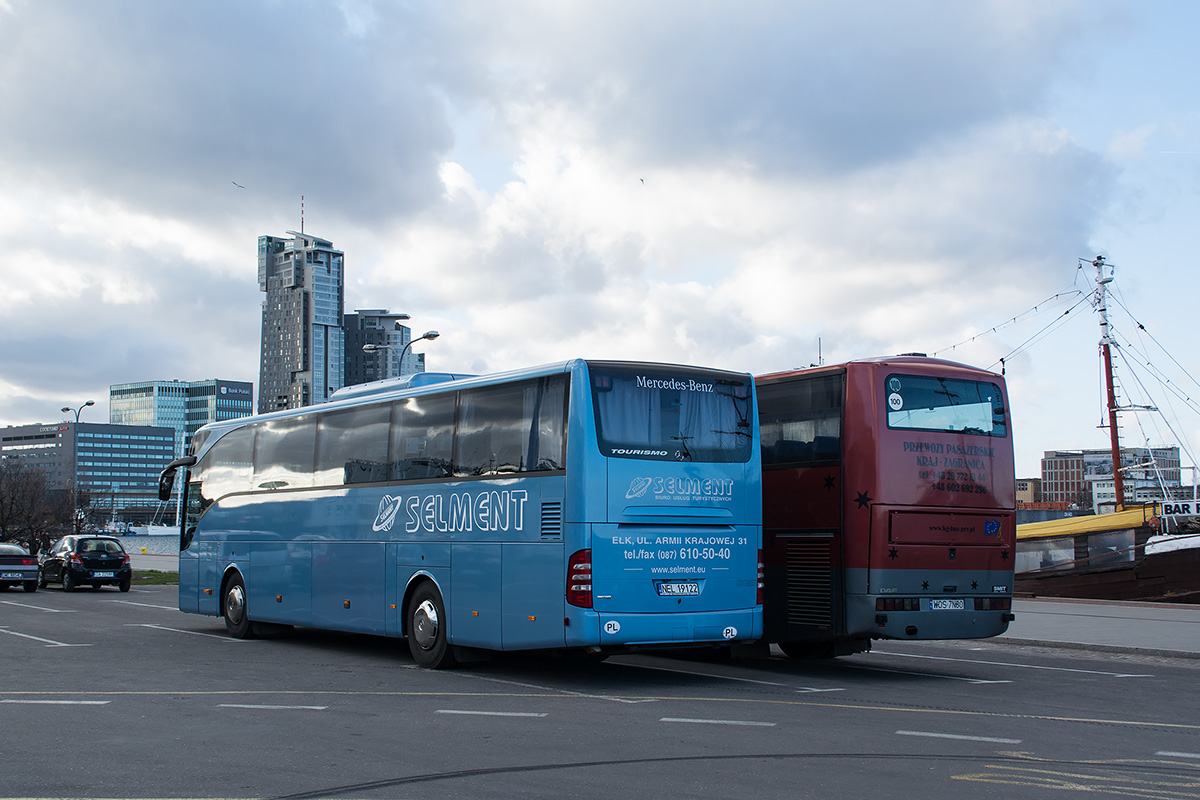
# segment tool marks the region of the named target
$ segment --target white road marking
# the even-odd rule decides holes
[[[177,611],[178,608],[174,606],[165,606],[153,604],[142,603],[124,600],[115,600],[111,602],[135,606],[154,608],[172,611]]]
[[[569,696],[597,699],[629,704],[657,702],[654,698],[638,699],[632,699],[579,692],[559,688],[502,679],[493,677],[478,675],[470,675],[464,672],[457,672],[455,676],[468,677],[478,680],[486,681],[557,693]]]
[[[434,712],[441,714],[471,715],[478,716],[522,717],[546,717],[547,713],[533,712],[510,712],[488,711],[458,710],[441,709]]]
[[[973,659],[963,659],[948,657],[901,653],[880,651],[879,654],[893,656],[922,659],[948,661],[973,664],[980,664],[1052,671],[1058,671],[1108,676],[1117,678],[1140,677],[1154,677],[1149,674],[1130,674],[1072,668],[1054,667],[1038,665],[989,661]]]
[[[223,708],[255,709],[272,710],[326,710],[328,706],[288,705],[256,704],[219,704],[218,707]]]
[[[941,674],[920,672],[920,671],[896,669],[864,665],[846,664],[851,668],[869,671],[874,671],[934,678],[938,678],[963,681],[974,684],[1003,684],[1010,683],[1013,681],[1007,680],[988,680]]]
[[[1158,751],[1154,754],[1159,756],[1194,759],[1200,759],[1200,753],[1191,753],[1171,751]]]
[[[128,627],[144,627],[159,630],[200,636],[214,638],[228,642],[245,642],[254,640],[237,639],[230,636],[177,629],[159,625],[144,623],[133,623],[125,625]]]
[[[63,705],[103,705],[108,704],[112,701],[88,700],[49,700],[3,699],[0,703],[11,704]]]
[[[640,664],[634,664],[622,663],[621,666],[655,671],[676,673],[707,678],[744,682],[763,685],[774,686],[786,686],[786,684],[774,682],[716,674],[672,668],[663,667]]]
[[[699,724],[709,724],[739,726],[773,727],[777,724],[772,722],[748,721],[682,718],[668,718],[664,717],[659,720],[661,722],[678,723]]]
[[[1017,744],[1021,743],[1022,739],[949,734],[943,733],[897,730],[896,735],[937,738],[970,741],[1005,744]]]
[[[0,628],[0,633],[2,633],[36,641],[45,643],[47,647],[83,647],[92,646],[92,644],[71,644],[59,642],[13,631],[4,628]]]
[[[845,691],[845,688],[825,688],[803,687],[795,688],[796,693],[811,693],[834,692]]]
[[[72,609],[55,609],[11,601],[6,600],[0,602],[5,604],[52,613],[76,613],[76,610]]]

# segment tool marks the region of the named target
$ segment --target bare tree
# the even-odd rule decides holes
[[[19,458],[6,457],[0,459],[0,539],[19,541],[30,545],[47,526],[48,492],[44,473]]]

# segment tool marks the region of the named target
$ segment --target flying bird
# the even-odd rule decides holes
[[[242,189],[246,188],[243,185],[239,184],[235,181],[232,181],[234,185],[238,188]]]

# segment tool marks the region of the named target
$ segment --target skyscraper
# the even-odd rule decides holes
[[[335,249],[330,241],[301,232],[287,231],[288,237],[260,236],[258,242],[258,278],[260,290],[267,294],[263,303],[258,413],[305,406],[326,401],[332,392],[344,385],[344,348],[343,329],[344,289],[343,252]]]

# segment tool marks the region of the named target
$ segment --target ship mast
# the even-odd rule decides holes
[[[1097,307],[1100,317],[1101,336],[1100,343],[1105,372],[1108,411],[1116,507],[1118,511],[1124,510],[1124,495],[1123,478],[1120,467],[1120,455],[1119,432],[1111,355],[1111,346],[1113,342],[1110,333],[1106,303],[1107,285],[1114,279],[1111,270],[1107,276],[1104,275],[1105,260],[1104,256],[1097,256],[1092,263],[1097,271]]]

